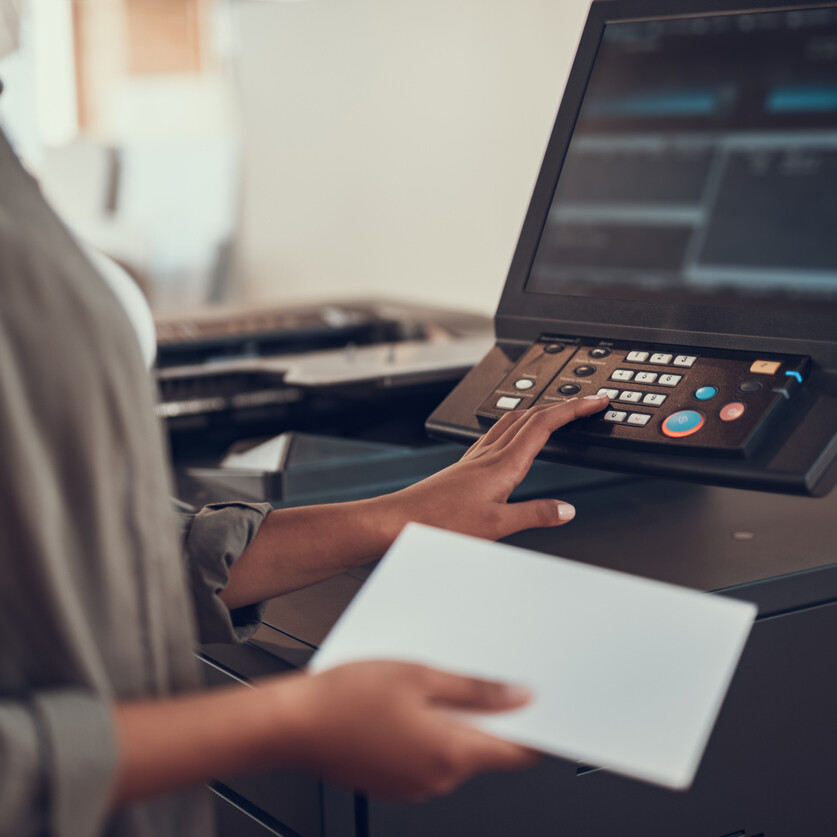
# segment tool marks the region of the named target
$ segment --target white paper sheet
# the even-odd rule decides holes
[[[668,787],[685,790],[691,783],[757,611],[754,605],[410,523],[397,540],[326,639],[310,665],[314,672],[356,660],[393,659],[420,662],[446,670],[524,685],[535,693],[529,706],[510,713],[468,716],[468,721],[489,732],[565,758],[574,759]]]

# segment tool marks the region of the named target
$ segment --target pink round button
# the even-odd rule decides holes
[[[722,421],[728,422],[738,420],[745,412],[746,408],[744,404],[740,402],[733,402],[725,405],[720,411],[719,416]]]

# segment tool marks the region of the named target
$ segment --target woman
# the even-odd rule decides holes
[[[0,138],[0,530],[0,835],[207,835],[212,825],[201,783],[214,775],[275,766],[306,768],[336,782],[387,798],[420,799],[448,791],[479,771],[524,768],[536,758],[524,748],[457,724],[444,710],[501,711],[521,706],[527,696],[514,688],[394,662],[358,663],[311,676],[305,673],[265,680],[256,686],[201,693],[193,650],[196,641],[242,640],[259,624],[259,602],[380,557],[408,520],[492,539],[529,527],[561,525],[575,514],[570,505],[547,499],[509,505],[506,501],[551,433],[569,421],[602,409],[607,399],[587,399],[505,416],[452,467],[393,495],[350,503],[272,511],[267,504],[221,504],[203,509],[179,535],[169,504],[170,482],[160,429],[153,415],[153,394],[136,335],[121,303],[46,204],[4,139]]]

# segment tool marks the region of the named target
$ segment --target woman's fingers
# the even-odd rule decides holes
[[[564,501],[546,498],[522,502],[510,503],[505,506],[501,524],[503,531],[500,537],[527,529],[555,527],[570,522],[576,515],[575,507]]]
[[[545,411],[561,410],[569,404],[578,400],[574,398],[564,402],[549,404],[539,404],[531,407],[526,410],[517,410],[508,412],[502,415],[494,425],[469,448],[469,453],[478,449],[487,450],[490,446],[495,452],[503,449],[508,442],[536,415]]]
[[[478,730],[463,726],[456,731],[455,736],[461,746],[468,747],[470,757],[467,773],[463,780],[478,773],[487,772],[520,770],[532,768],[540,762],[541,756],[535,751],[512,742],[500,739]]]
[[[495,681],[449,673],[438,669],[428,667],[423,670],[424,686],[430,699],[434,702],[466,710],[485,712],[498,712],[520,707],[529,702],[531,696],[527,689]]]
[[[547,442],[552,433],[576,419],[592,415],[598,412],[610,402],[606,396],[591,396],[566,402],[539,411],[527,417],[526,421],[518,426],[513,434],[508,433],[501,438],[498,444],[503,446],[503,451],[511,457],[531,463]]]
[[[467,453],[475,452],[480,449],[483,449],[495,443],[511,428],[521,421],[528,413],[524,411],[512,411],[502,415],[489,429],[486,433],[481,436],[469,449]]]

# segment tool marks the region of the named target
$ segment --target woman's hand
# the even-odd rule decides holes
[[[573,518],[575,511],[571,505],[549,498],[508,504],[510,494],[525,477],[534,459],[554,431],[575,419],[595,413],[607,405],[609,399],[592,397],[506,414],[453,465],[416,484],[392,494],[351,502],[273,510],[262,524],[254,540],[230,570],[229,584],[220,596],[228,607],[233,609],[305,587],[382,556],[408,522],[412,521],[487,539],[498,539],[527,528],[557,526]]]
[[[458,462],[421,482],[381,499],[388,502],[392,518],[401,522],[399,528],[409,520],[492,540],[501,538],[526,528],[558,526],[572,519],[576,511],[571,505],[554,499],[540,499],[517,503],[508,503],[509,496],[527,474],[535,458],[554,431],[575,419],[596,413],[609,403],[607,397],[593,396],[553,405],[506,413],[471,447]]]
[[[166,698],[121,702],[113,706],[113,721],[119,761],[112,791],[113,806],[120,806],[219,776],[274,768],[307,769],[351,789],[360,789],[384,798],[418,800],[448,792],[478,772],[527,768],[537,762],[538,756],[524,747],[492,737],[455,720],[450,709],[484,712],[508,711],[526,704],[528,693],[496,683],[455,675],[404,662],[363,662],[337,667],[316,675],[302,673],[265,679],[251,689],[235,686]]]
[[[524,706],[530,698],[525,691],[488,681],[451,674],[415,664],[384,661],[356,663],[336,667],[319,674],[280,678],[274,685],[284,719],[282,725],[289,737],[278,742],[285,758],[345,787],[361,790],[380,798],[418,801],[449,792],[479,772],[522,769],[537,764],[538,756],[527,748],[483,733],[456,720],[449,709],[483,712],[506,711]]]

